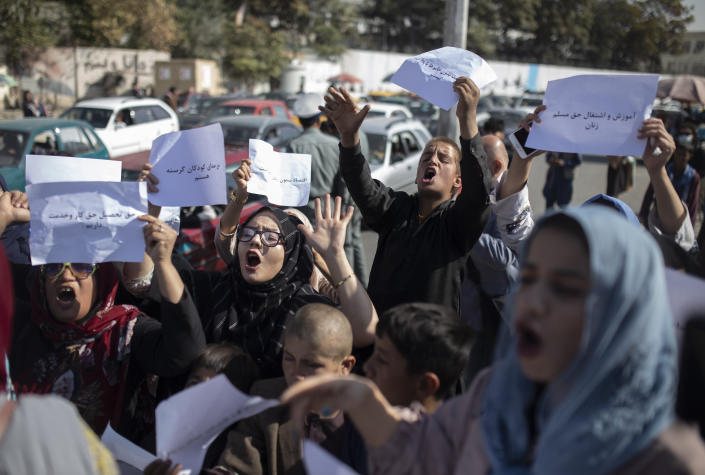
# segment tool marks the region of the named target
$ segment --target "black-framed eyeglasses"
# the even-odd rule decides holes
[[[238,228],[237,236],[239,241],[244,242],[248,242],[252,240],[255,235],[259,235],[262,243],[268,247],[274,247],[284,240],[284,235],[276,231],[266,230],[258,230],[251,227],[242,226]]]
[[[71,263],[68,262],[64,263],[58,263],[46,264],[41,267],[42,272],[51,279],[55,279],[64,272],[64,269],[68,267],[72,274],[79,280],[85,279],[94,274],[97,268],[97,264],[81,263]]]

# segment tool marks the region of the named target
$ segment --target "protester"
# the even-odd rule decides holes
[[[522,260],[522,283],[516,295],[512,322],[513,332],[505,334],[491,369],[479,375],[469,392],[446,403],[430,417],[401,419],[371,382],[357,377],[316,377],[288,389],[281,401],[292,405],[292,417],[300,422],[303,414],[321,407],[342,407],[365,439],[370,455],[370,473],[513,473],[570,474],[618,473],[622,474],[701,473],[705,470],[705,447],[693,429],[674,421],[674,400],[677,376],[677,349],[660,254],[651,237],[613,212],[597,206],[570,209],[543,219],[535,227]]]
[[[482,128],[483,130],[483,134],[487,136],[495,136],[502,140],[505,138],[505,124],[504,120],[497,118],[490,117],[484,124]]]
[[[46,110],[43,104],[39,101],[34,98],[32,94],[29,90],[25,90],[23,94],[23,105],[22,105],[24,117],[34,118],[37,117],[46,117],[47,115]]]
[[[694,152],[695,134],[691,127],[682,127],[678,129],[673,160],[665,166],[665,173],[669,179],[680,199],[686,206],[691,222],[694,227],[698,209],[698,202],[700,194],[700,177],[693,167],[688,164]],[[645,193],[639,215],[643,222],[647,222],[654,197],[658,202],[658,196],[654,196],[655,190],[651,183]]]
[[[364,366],[365,374],[377,386],[388,401],[395,406],[408,406],[415,402],[421,406],[426,413],[432,413],[449,397],[454,394],[456,385],[467,363],[475,333],[457,318],[457,314],[449,308],[433,304],[411,303],[396,306],[384,313],[377,324],[374,351]]]
[[[323,102],[323,97],[314,93],[308,93],[299,96],[294,105],[294,112],[297,116],[304,130],[299,136],[291,140],[286,148],[287,152],[311,155],[311,173],[309,201],[307,205],[299,209],[312,221],[315,216],[315,198],[322,198],[327,194],[341,197],[346,205],[351,204],[350,196],[340,173],[340,166],[338,160],[338,140],[331,135],[322,132],[321,128],[324,118],[318,108]],[[357,219],[349,229],[345,247],[348,260],[353,266],[356,276],[366,286],[368,275],[361,246],[361,222]]]
[[[631,190],[634,184],[634,171],[636,164],[634,157],[626,156],[608,156],[607,185],[606,194],[613,197],[616,197],[623,193]]]
[[[352,332],[349,322],[341,312],[332,307],[322,304],[311,304],[301,307],[288,323],[285,333],[282,365],[284,377],[258,381],[253,387],[251,393],[266,398],[277,398],[288,387],[311,376],[325,374],[348,375],[355,364],[355,359],[352,355]],[[295,424],[290,418],[286,407],[278,406],[241,421],[229,434],[226,448],[221,457],[217,468],[230,473],[265,474],[305,474],[301,452],[301,440],[295,432]],[[366,473],[366,452],[359,435],[341,411],[332,410],[307,414],[304,436],[318,442],[332,454],[355,469],[359,473]]]
[[[372,179],[369,166],[359,147],[358,131],[369,110],[369,105],[359,111],[354,101],[344,88],[338,90],[330,88],[325,107],[320,107],[335,124],[340,134],[340,166],[346,184],[366,223],[380,235],[370,278],[368,292],[378,312],[382,312],[400,303],[419,301],[442,304],[458,310],[460,289],[467,255],[481,233],[487,218],[486,209],[490,177],[476,122],[476,110],[480,91],[469,78],[460,78],[453,85],[460,98],[457,110],[461,133],[462,156],[456,144],[451,139],[437,137],[428,142],[422,154],[417,171],[418,194],[412,195],[395,191]],[[464,188],[457,200],[450,200],[463,184]]]
[[[30,315],[16,314],[10,364],[17,393],[58,394],[72,401],[85,421],[96,433],[101,434],[110,420],[116,425],[122,406],[129,363],[145,372],[167,377],[182,374],[205,343],[202,328],[189,293],[181,283],[176,270],[171,263],[171,249],[177,233],[156,218],[146,217],[152,225],[145,228],[146,251],[155,264],[158,283],[157,288],[162,298],[160,321],[149,318],[132,306],[116,305],[114,300],[119,284],[118,273],[112,263],[94,264],[65,263],[44,265],[36,273],[32,282]]]
[[[573,190],[573,182],[575,175],[575,168],[581,164],[581,157],[577,154],[548,152],[546,155],[546,160],[549,165],[543,190],[543,194],[546,201],[546,210],[552,209],[556,204],[561,208],[566,207],[571,201]]]
[[[166,94],[164,95],[163,100],[169,107],[171,107],[174,112],[178,112],[178,100],[175,87],[171,86]]]

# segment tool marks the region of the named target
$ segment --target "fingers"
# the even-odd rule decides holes
[[[21,208],[28,209],[28,199],[26,194],[18,190],[11,190],[10,193],[10,198],[12,206],[16,208]]]
[[[334,206],[333,219],[337,221],[341,220],[342,197],[338,196],[334,198]]]
[[[347,209],[342,215],[341,217],[341,221],[345,222],[347,224],[350,222],[354,214],[355,209],[354,206],[350,205]]]
[[[320,198],[316,198],[315,201],[315,210],[316,228],[318,228],[322,222],[323,220],[322,212],[321,207],[321,202]]]
[[[355,100],[354,99],[344,87],[341,87],[340,90],[345,99],[346,102],[350,104],[355,104]]]
[[[525,129],[527,132],[531,130],[531,125],[533,122],[540,123],[541,121],[540,117],[540,113],[547,109],[545,105],[540,105],[535,109],[533,113],[528,114],[520,123],[520,127]]]

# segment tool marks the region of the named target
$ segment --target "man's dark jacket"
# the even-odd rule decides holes
[[[481,138],[479,134],[470,140],[461,140],[462,158],[461,162],[462,192],[456,200],[447,200],[436,209],[420,224],[418,196],[392,190],[372,178],[369,166],[358,146],[350,148],[340,147],[341,172],[348,188],[365,221],[380,236],[370,276],[368,292],[379,314],[400,303],[423,302],[442,304],[458,310],[460,289],[469,252],[483,231],[489,213],[487,209],[490,176]]]

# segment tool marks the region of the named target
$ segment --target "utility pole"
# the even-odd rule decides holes
[[[444,46],[452,46],[464,49],[466,48],[469,8],[469,0],[445,0]],[[459,141],[459,128],[455,113],[456,105],[448,111],[440,110],[438,135],[448,137],[457,142]]]

